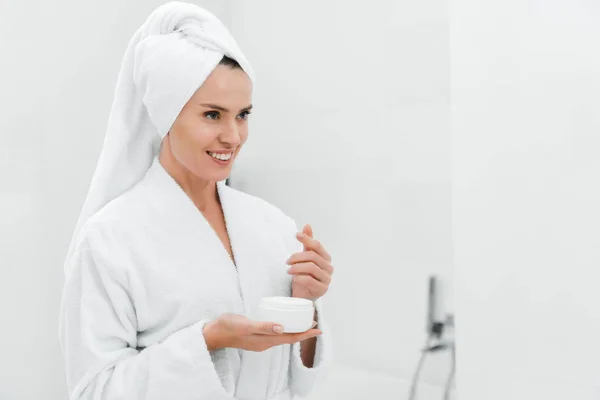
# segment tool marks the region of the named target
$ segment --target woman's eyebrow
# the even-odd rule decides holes
[[[221,106],[215,104],[211,104],[209,103],[207,104],[199,104],[208,108],[212,108],[217,110],[225,112],[229,112],[229,110]],[[249,106],[245,107],[239,111],[247,111],[253,108],[253,106],[251,103]]]

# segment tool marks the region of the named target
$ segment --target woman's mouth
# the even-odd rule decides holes
[[[233,152],[225,153],[216,153],[208,151],[207,152],[207,153],[213,160],[214,161],[220,165],[227,165],[230,161],[233,155]]]

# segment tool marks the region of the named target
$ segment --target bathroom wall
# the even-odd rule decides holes
[[[453,182],[453,235],[455,251],[458,364],[457,384],[461,400],[503,400],[507,399],[588,400],[600,398],[600,293],[598,289],[600,257],[600,190],[598,185],[600,136],[600,4],[591,0],[507,0],[500,2],[472,0],[450,0],[450,43],[452,74]]]
[[[336,275],[327,303],[335,336],[336,365],[329,379],[310,399],[404,399],[424,336],[426,275],[436,272],[451,282],[455,263],[458,303],[452,305],[452,284],[447,288],[447,310],[457,310],[460,399],[600,399],[598,283],[600,199],[597,182],[600,115],[599,5],[595,0],[509,0],[503,1],[443,0],[357,2],[203,1],[199,3],[220,16],[233,30],[258,73],[251,139],[232,175],[232,184],[274,202],[302,223],[309,223],[334,256]],[[56,337],[64,255],[102,143],[120,60],[133,32],[160,1],[0,1],[0,109],[0,311],[2,315],[0,374],[0,400],[66,399],[63,367]],[[418,399],[439,399],[450,360],[443,354],[427,359]]]
[[[450,80],[448,45],[448,20],[445,1],[387,1],[369,3],[334,1],[281,2],[277,1],[236,1],[232,9],[231,28],[256,69],[255,105],[249,140],[232,173],[231,185],[269,200],[296,218],[300,226],[311,223],[315,234],[333,255],[336,272],[326,303],[335,340],[336,367],[325,386],[309,399],[362,399],[371,395],[383,400],[405,398],[425,338],[426,290],[428,273],[437,273],[445,279],[447,308],[452,311]],[[440,399],[451,362],[447,353],[429,357],[424,368],[419,399]]]

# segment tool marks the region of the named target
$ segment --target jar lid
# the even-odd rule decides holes
[[[266,297],[261,299],[260,306],[262,307],[283,309],[300,310],[311,309],[313,306],[313,302],[307,299],[299,298],[288,297],[278,296],[272,297]]]

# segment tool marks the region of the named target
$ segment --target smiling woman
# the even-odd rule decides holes
[[[226,186],[231,167],[248,138],[248,117],[252,108],[253,70],[221,22],[204,10],[190,4],[173,2],[157,8],[134,36],[125,55],[104,145],[67,257],[60,326],[60,336],[66,362],[69,393],[72,400],[162,399],[197,400],[265,399],[284,400],[308,394],[330,362],[330,341],[320,298],[326,293],[332,274],[331,257],[306,226],[301,236],[293,219],[268,202]],[[301,297],[315,304],[314,318],[320,326],[296,333],[285,333],[284,321],[252,320],[263,297]]]
[[[162,143],[160,158],[161,163],[192,198],[202,210],[205,206],[205,198],[212,195],[203,196],[208,182],[224,181],[230,174],[232,165],[248,137],[248,117],[250,113],[252,94],[252,81],[237,62],[225,56],[196,91],[180,112]]]

